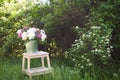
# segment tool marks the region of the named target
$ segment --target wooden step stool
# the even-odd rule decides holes
[[[33,53],[23,53],[22,65],[22,69],[23,73],[29,76],[30,78],[31,80],[33,75],[34,76],[42,74],[51,73],[52,71],[52,69],[50,65],[49,53],[47,52],[39,51],[41,52]],[[35,59],[36,58],[41,58],[42,67],[30,68],[30,61],[31,59]],[[44,59],[46,56],[47,60],[47,67],[45,67],[44,63]],[[25,62],[27,58],[27,67],[25,70]]]

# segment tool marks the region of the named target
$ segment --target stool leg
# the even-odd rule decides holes
[[[23,56],[22,61],[22,71],[24,71],[25,67],[25,58]]]
[[[45,67],[44,62],[44,57],[40,58],[42,59],[42,68],[44,68]]]
[[[28,65],[27,66],[29,72],[30,70],[30,58],[28,58]]]
[[[48,68],[51,69],[50,62],[49,55],[47,55],[47,60]]]
[[[30,80],[32,80],[32,76],[29,76]]]

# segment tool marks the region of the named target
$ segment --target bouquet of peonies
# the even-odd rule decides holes
[[[33,40],[40,39],[42,41],[44,41],[46,38],[47,37],[44,30],[40,30],[40,29],[35,27],[31,27],[25,26],[24,28],[17,30],[18,37],[25,41],[29,40]]]

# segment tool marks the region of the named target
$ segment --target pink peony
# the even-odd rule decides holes
[[[17,32],[19,38],[22,38],[22,29],[19,29]]]
[[[36,34],[37,38],[41,39],[41,36],[43,35],[39,34]]]

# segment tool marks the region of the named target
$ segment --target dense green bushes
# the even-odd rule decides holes
[[[2,32],[0,36],[4,38],[1,39],[1,45],[0,45],[2,49],[2,53],[6,53],[15,54],[21,53],[21,50],[23,50],[24,46],[23,42],[18,39],[16,33],[17,30],[22,27],[26,25],[32,25],[36,26],[40,28],[44,28],[46,31],[48,35],[48,46],[46,47],[49,47],[49,43],[54,39],[57,44],[58,47],[64,50],[65,50],[70,47],[76,37],[76,35],[71,28],[74,24],[73,21],[76,21],[74,20],[74,16],[76,13],[80,13],[79,9],[74,10],[78,12],[70,14],[68,13],[72,11],[70,10],[73,4],[60,0],[62,1],[51,1],[50,5],[39,5],[35,4],[31,1],[27,3],[27,1],[24,1],[22,4],[23,7],[20,8],[21,4],[20,6],[21,3],[14,1],[6,2],[8,1],[3,2],[1,7],[0,7],[2,12],[3,9],[3,11],[1,14],[1,26],[0,31]],[[11,41],[16,39],[16,41],[14,41],[18,44],[11,44]],[[12,36],[12,40],[10,40],[8,36]],[[69,21],[69,19],[71,16],[72,14],[73,20],[71,18]],[[68,9],[71,11],[66,12],[67,9]],[[80,22],[78,21],[75,25]],[[61,5],[63,7],[58,7]],[[65,12],[65,16],[63,13],[63,12]],[[81,18],[82,15],[80,15],[80,18]],[[72,5],[70,5],[68,4],[72,4]],[[83,17],[82,19],[80,19],[82,21]],[[33,24],[30,23],[32,22]],[[61,15],[63,14],[63,16]],[[78,17],[79,15],[78,16],[75,17]],[[44,23],[44,27],[43,25]],[[66,4],[63,4],[64,3]],[[66,17],[68,18],[65,18]],[[63,21],[62,19],[63,18]],[[62,43],[64,44],[61,44]],[[12,46],[14,47],[11,47]]]
[[[21,5],[21,3],[14,0],[12,1],[3,1],[1,4],[0,10],[2,11],[0,14],[1,14],[0,23],[0,33],[1,31],[0,37],[2,37],[2,39],[0,39],[1,54],[12,54],[16,55],[20,53],[24,52],[24,42],[18,39],[16,33],[17,30],[22,27],[26,25],[33,25],[38,27],[42,29],[43,28],[45,29],[48,35],[47,42],[44,50],[56,53],[58,54],[63,53],[64,56],[64,51],[71,47],[71,46],[74,42],[74,40],[80,38],[85,35],[91,34],[87,32],[89,31],[94,32],[97,36],[90,37],[86,37],[86,39],[81,40],[86,43],[80,48],[82,49],[75,49],[76,53],[80,52],[83,53],[87,53],[91,51],[89,50],[94,50],[100,48],[98,47],[90,47],[92,46],[99,46],[99,44],[107,45],[107,47],[102,45],[103,51],[107,51],[109,45],[103,42],[98,41],[100,40],[104,40],[103,38],[99,38],[104,36],[106,37],[108,33],[108,39],[109,39],[108,43],[113,46],[113,50],[111,50],[112,57],[116,58],[114,59],[119,59],[119,55],[118,51],[120,46],[119,45],[119,19],[120,21],[119,14],[119,1],[105,0],[106,1],[98,0],[79,0],[71,1],[73,0],[68,1],[60,0],[59,1],[53,0],[50,1],[50,4],[43,5],[41,4],[36,4],[35,5],[33,1],[26,2],[28,1],[23,1]],[[74,32],[73,27],[74,26],[78,26],[82,29],[81,30],[77,32],[83,32],[79,34],[78,33]],[[94,31],[91,31],[90,26],[98,26],[100,27],[100,31],[95,29]],[[92,41],[95,37],[98,38],[96,42]],[[78,41],[77,45],[81,45],[80,41]],[[50,44],[54,44],[52,43],[56,44],[54,46],[50,46]],[[104,34],[99,35],[99,33],[101,33],[104,32]],[[103,56],[103,53],[99,55]],[[14,42],[17,44],[12,43],[10,42]],[[111,32],[112,30],[112,34],[111,36]],[[82,36],[78,37],[78,35]],[[97,43],[95,44],[93,45],[93,43]],[[32,22],[33,24],[30,23]],[[82,34],[85,33],[84,35]],[[87,46],[89,47],[84,47]],[[54,48],[53,50],[51,49]]]
[[[44,28],[47,34],[47,40],[45,43],[45,45],[40,43],[39,45],[39,49],[42,50],[48,51],[52,57],[55,61],[51,61],[55,69],[55,77],[47,76],[47,77],[42,76],[43,77],[41,78],[46,80],[49,79],[54,80],[52,79],[62,80],[60,79],[67,80],[65,79],[71,80],[75,79],[75,80],[79,79],[90,80],[115,80],[113,79],[119,80],[119,65],[117,64],[113,64],[112,58],[117,60],[120,59],[119,55],[120,45],[120,36],[119,32],[120,26],[119,20],[120,21],[119,13],[120,13],[119,7],[120,5],[120,1],[118,0],[63,0],[50,0],[50,4],[43,5],[41,4],[36,4],[31,0],[28,1],[30,2],[24,1],[22,3],[15,1],[17,0],[4,0],[6,1],[2,1],[0,8],[1,13],[0,14],[1,18],[0,19],[0,56],[3,55],[12,55],[12,57],[17,56],[21,56],[21,54],[26,51],[25,50],[24,42],[18,38],[17,37],[16,31],[26,25],[35,26],[41,29],[43,29]],[[9,79],[11,78],[15,80],[20,78],[21,79],[29,80],[19,73],[20,69],[19,63],[22,63],[20,62],[19,61],[17,66],[14,62],[16,61],[16,59],[6,60],[0,58],[0,59],[3,63],[0,64],[5,64],[0,66],[2,76],[6,76],[7,77],[0,77],[0,79]],[[61,68],[54,66],[58,63],[59,66],[63,65],[59,63],[61,63],[65,66],[70,66],[70,68],[66,67],[59,67]],[[41,76],[38,77],[35,78],[40,80]],[[3,74],[4,73],[9,75],[7,76]],[[15,64],[15,65],[12,66],[11,64]],[[16,72],[17,68],[19,68],[18,71],[17,70]],[[7,68],[8,70],[10,72],[7,72]],[[22,60],[17,60],[20,61]],[[72,69],[74,68],[75,70]],[[15,74],[13,75],[10,74]]]
[[[1,53],[7,55],[7,56],[12,54],[15,55],[21,52],[24,52],[20,50],[23,50],[24,48],[23,42],[18,39],[16,33],[17,29],[23,26],[23,25],[27,25],[31,20],[29,19],[31,18],[27,13],[27,9],[29,9],[34,5],[32,4],[27,3],[24,1],[21,6],[21,3],[13,1],[7,2],[8,1],[3,1],[5,2],[1,3],[1,8],[0,6],[1,14],[0,12],[1,16],[0,21],[1,25],[0,26],[0,30],[1,34],[0,37],[2,37],[2,39],[0,41]],[[30,5],[32,6],[29,6]]]
[[[3,2],[1,7],[0,6],[1,14],[0,12],[1,16],[1,22],[0,20],[1,25],[0,30],[1,34],[0,37],[2,37],[2,39],[0,41],[1,52],[0,53],[7,55],[16,55],[24,52],[24,42],[21,40],[19,40],[16,33],[18,29],[24,26],[30,25],[31,26],[36,26],[41,29],[43,28],[43,26],[41,22],[41,16],[45,16],[47,15],[49,10],[51,11],[49,7],[49,6],[45,5],[47,6],[41,7],[44,5],[39,6],[33,3],[35,2],[31,1],[28,1],[30,2],[24,1],[21,3],[17,2],[13,0],[13,1],[8,2],[6,1]],[[39,9],[43,11],[41,13],[39,10]]]

